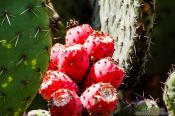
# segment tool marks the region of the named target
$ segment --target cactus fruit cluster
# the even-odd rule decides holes
[[[48,102],[49,110],[50,114],[54,116],[60,114],[60,115],[73,116],[89,115],[94,116],[98,115],[105,116],[111,115],[115,110],[118,103],[117,89],[121,84],[125,75],[124,69],[120,67],[117,63],[112,57],[114,49],[114,39],[110,35],[106,33],[93,30],[91,26],[87,24],[83,24],[82,26],[74,26],[67,30],[65,42],[66,44],[64,45],[57,43],[51,48],[50,61],[48,67],[48,71],[44,75],[42,83],[40,87],[39,92],[44,99]],[[72,24],[77,23],[72,21],[68,24]],[[79,41],[72,41],[72,37],[73,38]],[[92,31],[91,33],[88,31]]]
[[[113,0],[109,1],[103,0],[94,0],[94,5],[95,3],[93,10],[94,10],[93,19],[94,19],[92,23],[94,27],[106,32],[107,32],[113,36],[115,40],[115,51],[113,57],[113,58],[118,61],[120,66],[124,67],[126,71],[126,77],[124,81],[124,88],[128,88],[133,87],[139,79],[142,74],[144,70],[144,66],[147,59],[148,51],[149,53],[149,48],[151,41],[151,35],[153,28],[154,20],[155,0]]]
[[[37,92],[39,87],[42,80],[42,76],[43,72],[47,69],[47,65],[49,61],[49,49],[51,45],[50,31],[49,26],[49,19],[46,6],[44,0],[28,0],[24,1],[18,0],[6,0],[0,2],[0,23],[1,21],[0,30],[0,115],[13,115],[17,116],[22,114],[30,104],[32,99],[33,99]]]
[[[173,72],[175,71],[171,72],[171,74],[170,74],[168,79],[167,80],[165,84],[163,98],[166,106],[169,113],[169,116],[175,116],[175,72]]]

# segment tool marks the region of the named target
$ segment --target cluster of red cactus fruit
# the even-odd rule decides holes
[[[112,59],[112,57],[114,50],[114,39],[110,35],[106,33],[93,30],[91,26],[87,24],[84,24],[80,26],[76,26],[72,27],[67,31],[65,39],[66,39],[66,44],[64,45],[57,43],[51,48],[50,60],[49,64],[48,69],[44,76],[43,81],[40,87],[39,92],[44,99],[48,101],[50,114],[53,116],[89,116],[110,116],[115,109],[118,103],[117,90],[121,83],[125,75],[124,71],[125,70],[118,66],[117,62]]]

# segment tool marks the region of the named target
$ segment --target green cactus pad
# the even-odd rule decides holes
[[[119,107],[117,107],[116,112],[115,110],[114,116],[159,116],[160,112],[160,109],[157,104],[155,100],[145,99],[143,99],[143,100],[130,103],[124,103],[121,99]]]
[[[125,68],[126,70],[126,77],[124,81],[125,86],[123,87],[130,88],[135,85],[138,80],[139,80],[139,76],[143,73],[145,63],[147,59],[147,55],[149,50],[149,48],[151,41],[151,34],[153,29],[154,17],[155,0],[113,0],[109,1],[103,0],[97,0],[94,7],[94,13],[93,11],[94,20],[92,23],[94,27],[95,28],[107,32],[113,36],[115,40],[115,52],[113,56],[115,60],[119,61],[119,65]]]
[[[0,29],[0,114],[4,116],[6,115],[9,116],[13,115],[15,116],[22,115],[22,114],[31,102],[35,95],[41,83],[42,77],[43,72],[47,69],[47,65],[49,60],[49,56],[48,51],[51,45],[50,31],[48,27],[49,27],[49,21],[46,9],[43,0],[25,0],[27,1],[19,0],[6,0],[0,2],[0,24],[1,22]]]
[[[143,99],[145,100],[142,100],[137,103],[136,104],[134,110],[135,108],[135,115],[138,116],[159,116],[160,110],[160,109],[157,104],[154,100],[147,99]]]
[[[169,112],[169,116],[175,116],[175,71],[173,71],[170,75],[165,84],[164,92],[163,97],[163,99],[167,108],[168,112]]]

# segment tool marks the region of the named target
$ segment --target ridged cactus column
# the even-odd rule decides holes
[[[163,98],[169,114],[169,116],[175,116],[175,71],[173,71],[169,76],[169,77],[166,82],[165,85],[164,91]]]
[[[0,2],[0,115],[5,116],[21,116],[24,111],[28,106],[35,95],[39,87],[42,77],[43,72],[47,69],[47,64],[49,60],[49,56],[48,51],[51,45],[50,31],[49,28],[49,21],[45,4],[43,0],[5,0]]]
[[[126,77],[124,81],[125,85],[124,87],[127,88],[133,87],[138,80],[139,80],[139,76],[144,72],[144,66],[147,59],[147,55],[149,51],[149,47],[151,42],[151,36],[153,28],[154,18],[155,0],[95,0],[94,3],[93,14],[94,18],[92,23],[95,28],[110,33],[115,39],[115,52],[113,58],[118,61],[119,61],[120,66],[124,67],[126,71]]]

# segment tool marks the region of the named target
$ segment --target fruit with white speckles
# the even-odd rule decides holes
[[[53,47],[52,45],[50,56],[50,61],[48,67],[49,70],[57,70],[58,68],[58,60],[57,62],[58,58],[57,60],[58,54],[62,48],[63,49],[64,49],[64,45],[60,44],[61,43],[56,43],[56,45],[55,43]]]
[[[90,60],[93,62],[95,62],[101,59],[101,58],[108,57],[112,57],[112,56],[114,52],[114,39],[108,34],[104,32],[102,32],[94,31],[87,39],[84,44],[85,50],[86,48],[88,55],[89,53]]]
[[[78,94],[79,94],[79,89],[75,82],[68,77],[68,76],[63,73],[56,71],[52,71],[50,70],[49,72],[48,70],[44,76],[44,78],[39,90],[39,92],[42,96],[44,99],[49,100],[52,94],[56,91],[60,89],[68,89]]]
[[[78,44],[73,44],[75,45],[68,46],[64,49],[61,50],[58,54],[58,70],[66,74],[67,75],[73,80],[77,82],[81,82],[83,79],[89,68],[89,57],[86,51],[82,45]]]
[[[80,98],[81,98],[82,103],[85,109],[85,112],[89,114],[87,115],[94,116],[110,116],[112,112],[114,112],[115,109],[118,102],[118,98],[117,95],[116,90],[113,86],[108,83],[97,83],[92,85],[83,92]]]
[[[66,35],[65,39],[66,37],[66,45],[75,44],[84,44],[84,43],[87,38],[93,31],[92,27],[88,24],[83,24],[83,25],[70,28],[67,32]]]
[[[107,58],[104,58],[95,63],[91,68],[90,71],[87,76],[83,84],[84,85],[84,89],[92,85],[93,84],[100,82],[109,83],[115,87],[115,88],[119,87],[122,82],[125,75],[124,69],[120,67],[119,66],[117,62],[115,61],[110,57],[105,57]]]
[[[62,116],[81,116],[82,114],[82,109],[83,109],[81,101],[79,97],[73,92],[69,90],[65,89],[61,89],[57,91],[52,95],[50,102],[49,100],[49,109],[52,116],[59,116],[57,115]]]

